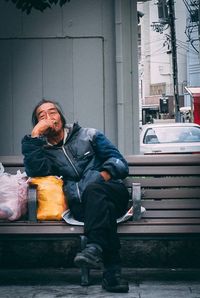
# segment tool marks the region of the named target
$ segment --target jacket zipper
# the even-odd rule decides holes
[[[82,201],[81,198],[79,187],[78,182],[76,182],[76,187],[78,196],[80,203]]]
[[[80,178],[79,175],[79,174],[71,159],[70,158],[65,149],[63,145],[62,148],[63,151],[65,156],[66,156],[72,167],[75,172],[75,174],[76,174],[78,178]],[[81,203],[80,189],[79,191],[79,188],[78,183],[77,181],[76,186],[78,197]]]

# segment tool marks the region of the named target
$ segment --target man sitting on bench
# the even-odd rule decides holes
[[[129,196],[128,192],[121,179],[125,178],[128,174],[128,167],[127,163],[116,147],[100,132],[92,128],[83,128],[77,123],[67,125],[61,108],[58,103],[50,100],[43,100],[38,103],[33,112],[32,117],[33,129],[31,135],[26,135],[22,141],[22,152],[24,156],[24,164],[27,175],[31,177],[53,175],[58,176],[62,176],[64,181],[64,188],[70,209],[75,219],[84,222],[84,233],[87,238],[87,243],[86,248],[76,255],[74,261],[77,267],[100,268],[102,262],[104,265],[102,286],[105,290],[113,292],[129,292],[128,282],[121,278],[121,270],[119,250],[120,250],[120,242],[117,233],[117,226],[116,219],[126,213],[128,205]]]

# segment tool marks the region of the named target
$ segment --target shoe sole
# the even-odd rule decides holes
[[[74,264],[78,267],[80,268],[85,267],[93,269],[101,269],[103,266],[102,262],[94,262],[90,259],[84,256],[85,257],[81,256],[76,256],[74,260]]]

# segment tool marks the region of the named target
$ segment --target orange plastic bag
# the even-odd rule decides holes
[[[67,199],[66,198],[63,191],[63,181],[61,178],[54,176],[48,176],[44,177],[38,177],[32,178],[30,179],[30,183],[37,186],[37,198],[38,202],[37,215],[37,219],[40,220],[61,220],[62,218],[62,213],[66,210],[68,209]]]

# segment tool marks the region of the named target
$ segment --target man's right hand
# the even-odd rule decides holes
[[[50,130],[53,130],[55,126],[56,122],[49,119],[43,119],[39,121],[35,126],[32,131],[31,136],[34,137],[39,137],[39,136],[48,134],[49,129]]]

